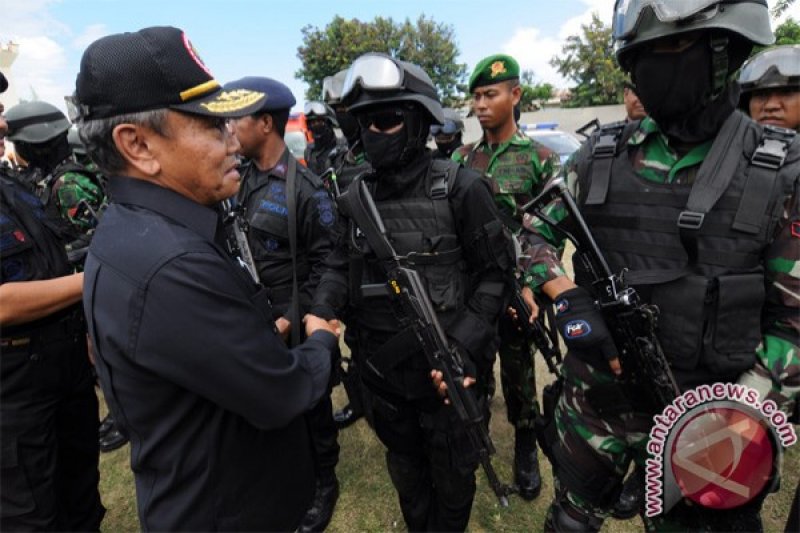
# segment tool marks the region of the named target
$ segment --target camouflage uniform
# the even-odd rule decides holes
[[[800,303],[797,296],[800,292],[800,217],[796,187],[794,195],[785,197],[785,207],[771,243],[762,256],[768,288],[764,316],[775,317],[771,323],[762,325],[763,339],[757,350],[757,361],[753,368],[741,375],[738,382],[757,389],[763,398],[772,398],[786,413],[791,413],[800,387],[800,358],[797,345],[786,339],[800,335]],[[598,460],[615,473],[615,481],[620,481],[627,471],[631,460],[642,466],[647,455],[644,449],[653,417],[642,413],[624,413],[617,416],[599,415],[583,394],[588,388],[614,381],[608,368],[593,367],[571,355],[566,357],[562,370],[564,388],[556,408],[556,426],[561,444],[572,451],[570,458],[576,468],[586,471],[596,471]],[[633,169],[642,179],[659,184],[691,184],[710,148],[711,141],[698,145],[680,158],[669,145],[666,137],[652,119],[644,118],[627,142]],[[536,291],[545,283],[565,273],[559,258],[565,241],[538,218],[526,215],[524,221],[529,258],[524,262],[525,282]],[[578,164],[587,149],[585,145],[565,166],[562,172],[574,196],[580,197],[580,188],[587,186],[584,175],[579,177]],[[609,516],[608,508],[593,508],[589,502],[570,491],[563,491],[561,495],[589,516],[603,519]],[[547,207],[544,213],[558,222],[568,217],[564,207],[558,200]],[[670,515],[659,515],[658,520],[647,524],[649,528],[669,527]]]
[[[489,181],[503,222],[514,233],[518,235],[521,229],[522,215],[518,207],[536,196],[545,182],[557,173],[560,161],[555,153],[532,140],[519,129],[510,139],[493,149],[485,140],[459,147],[453,154],[452,159],[470,168],[482,171]],[[502,319],[500,326],[501,343],[499,351],[501,363],[501,381],[506,402],[508,421],[518,429],[532,428],[539,408],[537,400],[534,355],[510,320]]]

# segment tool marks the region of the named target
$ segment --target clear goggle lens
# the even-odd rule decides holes
[[[349,95],[357,85],[367,90],[384,90],[399,89],[403,87],[403,70],[395,61],[386,56],[369,54],[360,57],[353,63],[347,73],[342,89],[343,97]]]

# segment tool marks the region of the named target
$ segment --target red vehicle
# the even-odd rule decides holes
[[[314,140],[307,126],[305,114],[301,112],[299,113],[291,113],[287,124],[284,139],[292,155],[300,161],[304,166],[306,164],[304,157],[306,146]]]

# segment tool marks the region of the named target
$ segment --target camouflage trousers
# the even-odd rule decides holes
[[[499,354],[501,365],[501,383],[507,409],[508,422],[518,429],[533,428],[539,408],[537,396],[534,355],[535,351],[525,344],[524,338],[509,317],[503,316],[500,321],[500,343]]]
[[[608,368],[592,367],[571,353],[566,356],[562,367],[563,389],[555,410],[555,418],[558,440],[554,466],[556,494],[549,513],[553,513],[556,506],[570,507],[585,517],[593,525],[589,529],[597,528],[607,518],[620,493],[624,479],[633,460],[638,468],[643,468],[647,456],[646,447],[649,431],[653,423],[652,415],[633,411],[630,402],[614,384],[614,376]],[[760,519],[758,515],[762,502],[754,502],[741,508],[728,511],[715,511],[690,506],[680,503],[667,513],[651,518],[642,517],[648,531],[745,531],[760,530]]]

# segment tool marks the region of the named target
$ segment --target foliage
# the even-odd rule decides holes
[[[796,0],[777,0],[775,4],[772,9],[772,13],[774,17],[778,17],[782,15],[790,6]]]
[[[592,22],[581,26],[581,34],[568,37],[560,55],[552,58],[550,63],[561,75],[577,84],[572,90],[573,94],[568,104],[571,107],[579,107],[621,103],[623,84],[626,78],[616,62],[614,54],[611,28],[604,25],[597,13],[592,13]]]
[[[455,33],[452,26],[436,22],[422,14],[414,23],[408,19],[401,23],[395,21],[391,18],[377,17],[372,22],[363,22],[358,19],[345,19],[337,15],[323,30],[309,25],[302,29],[303,43],[298,49],[298,56],[303,66],[295,73],[295,77],[306,82],[309,87],[305,95],[308,100],[320,98],[323,78],[348,67],[359,56],[367,52],[382,52],[396,58],[417,64],[428,73],[436,86],[445,106],[451,103],[457,91],[462,90],[467,68],[465,64],[457,63],[459,51],[455,41]]]
[[[522,111],[533,111],[541,107],[541,104],[551,98],[554,90],[554,85],[547,83],[536,83],[533,70],[523,70],[520,74],[520,83],[522,91],[520,105]]]

